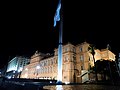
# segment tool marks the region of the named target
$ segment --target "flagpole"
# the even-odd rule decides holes
[[[63,18],[62,9],[63,7],[62,2],[61,2],[61,6],[60,17],[60,21],[59,34],[59,39],[58,52],[58,70],[57,83],[62,83],[62,45],[63,41],[62,43],[63,31]],[[59,1],[63,1],[61,0]]]
[[[57,21],[60,21],[59,34],[59,38],[58,51],[58,66],[57,79],[57,83],[60,84],[62,83],[62,38],[63,34],[62,36],[63,32],[62,33],[63,29],[63,15],[62,11],[63,13],[62,7],[63,9],[63,6],[61,2],[63,0],[59,0],[58,4],[54,18],[54,28],[56,25]]]

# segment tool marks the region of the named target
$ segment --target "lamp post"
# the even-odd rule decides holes
[[[21,75],[23,68],[21,66],[19,70],[18,69],[19,77],[20,79]]]
[[[36,80],[38,77],[38,69],[40,69],[40,66],[38,64],[36,67]]]

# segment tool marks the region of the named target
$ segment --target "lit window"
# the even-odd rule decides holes
[[[81,61],[85,60],[84,59],[83,55],[81,55],[80,58]]]
[[[82,47],[80,47],[80,52],[82,52]]]
[[[65,62],[68,61],[68,56],[65,56],[64,59]]]

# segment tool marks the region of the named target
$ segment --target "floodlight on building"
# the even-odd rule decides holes
[[[52,81],[49,82],[52,83]]]
[[[24,70],[22,69],[24,68],[20,67],[20,71]]]
[[[15,70],[12,72],[15,73]]]
[[[71,82],[65,81],[66,86],[67,84],[71,84],[69,83]]]
[[[37,67],[36,65],[36,69],[40,69],[40,68],[39,64]]]
[[[20,72],[24,69],[21,67],[19,67],[21,68],[17,71]]]
[[[11,79],[11,76],[7,76],[8,79]]]

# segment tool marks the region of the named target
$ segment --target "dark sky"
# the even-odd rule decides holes
[[[23,2],[7,2],[7,1],[2,3],[1,9],[0,14],[1,12],[0,21],[1,22],[0,29],[0,42],[1,40],[0,47],[0,68],[7,64],[8,59],[13,57],[17,55],[21,55],[30,56],[37,50],[47,53],[49,52],[53,52],[54,49],[58,47],[59,22],[58,22],[56,27],[53,27],[53,20],[58,0],[40,0],[39,2],[35,1]],[[97,48],[106,48],[106,45],[109,43],[113,52],[117,54],[120,50],[119,38],[120,22],[120,18],[118,2],[99,2],[101,1],[93,2],[89,2],[85,1],[85,2],[76,1],[72,0],[68,2],[68,1],[64,0],[63,5],[63,43],[71,42],[72,43],[76,45],[86,41],[90,43],[95,44]]]

